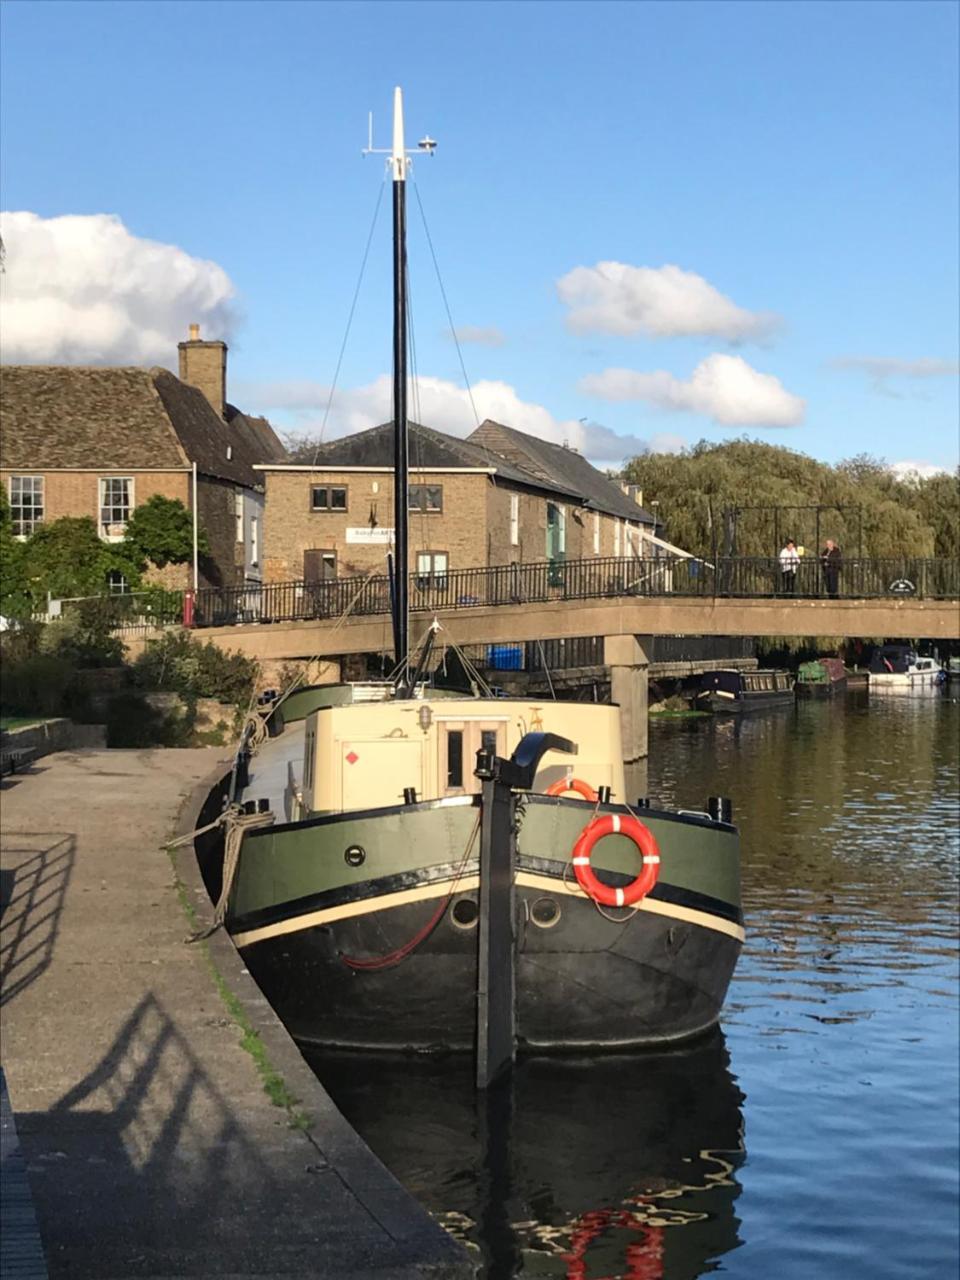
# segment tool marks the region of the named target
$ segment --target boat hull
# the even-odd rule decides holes
[[[306,1044],[381,1050],[468,1051],[474,1046],[477,975],[477,861],[459,859],[478,811],[469,803],[456,807],[421,805],[273,832],[273,862],[280,853],[279,884],[284,880],[282,841],[295,840],[302,854],[289,850],[289,864],[305,871],[300,887],[320,888],[252,909],[256,898],[241,881],[237,902],[247,909],[230,920],[230,929],[252,975],[295,1038]],[[602,911],[577,887],[567,852],[595,808],[587,803],[530,796],[522,817],[515,883],[517,1037],[520,1052],[667,1045],[701,1035],[716,1024],[742,943],[737,838],[734,828],[705,820],[642,814],[660,843],[663,869],[659,882],[637,910]],[[594,863],[611,884],[627,884],[636,874],[636,850],[620,836],[598,844]],[[348,883],[340,872],[344,847],[364,847],[377,867],[377,840],[391,844],[391,873]]]
[[[713,693],[698,696],[694,704],[696,709],[707,710],[716,714],[747,714],[772,708],[794,705],[794,693],[791,689],[786,691],[763,691],[743,693],[734,698],[726,697]]]

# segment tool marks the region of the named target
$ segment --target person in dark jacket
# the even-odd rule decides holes
[[[842,565],[842,558],[840,549],[833,540],[827,539],[825,546],[820,556],[826,593],[831,598],[837,598],[839,591],[839,578]]]

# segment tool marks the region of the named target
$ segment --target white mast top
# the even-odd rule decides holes
[[[388,165],[394,182],[405,182],[411,155],[432,155],[437,145],[435,140],[426,135],[419,143],[416,148],[406,149],[404,139],[403,110],[402,89],[396,86],[394,93],[393,142],[392,149],[373,148],[373,117],[371,112],[369,116],[368,129],[368,146],[363,149],[363,154],[383,154],[389,156]]]

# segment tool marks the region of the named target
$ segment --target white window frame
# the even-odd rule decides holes
[[[510,546],[519,546],[519,535],[520,519],[519,515],[520,499],[520,495],[515,493],[510,495]]]
[[[615,558],[619,558],[621,554],[621,521],[617,517],[614,522],[614,548],[613,553]]]
[[[418,586],[421,590],[431,586],[443,589],[447,584],[449,569],[449,552],[419,551],[417,555],[416,579]]]
[[[252,516],[250,524],[251,536],[250,540],[251,562],[251,567],[259,567],[260,544],[259,543],[259,522],[257,516]]]
[[[594,512],[593,535],[593,553],[598,556],[601,551],[601,516],[599,512]]]
[[[243,544],[245,540],[244,527],[244,495],[242,489],[236,489],[235,494],[236,541],[239,544]]]
[[[135,478],[131,476],[117,475],[99,477],[98,490],[99,494],[98,517],[98,528],[101,539],[110,542],[122,542],[125,537],[127,522],[136,505],[135,496]],[[128,487],[127,492],[127,520],[106,522],[103,518],[106,501],[107,486],[119,482],[125,483]],[[108,532],[109,529],[115,529],[121,527],[121,532]]]
[[[43,521],[45,509],[45,477],[41,475],[10,475],[8,482],[8,496],[11,513],[13,535],[19,540],[26,540]],[[31,510],[39,511],[39,515],[26,520],[23,517],[24,506],[22,500],[24,493],[22,486],[26,480],[33,486],[27,491],[34,499],[39,492],[40,502],[31,504]],[[20,504],[15,508],[13,488],[15,480],[20,486]],[[20,517],[15,513],[18,509],[21,513]]]
[[[558,504],[557,509],[559,514],[558,527],[558,554],[565,557],[566,549],[566,518],[567,514],[566,507]]]

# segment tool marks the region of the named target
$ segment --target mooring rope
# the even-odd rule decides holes
[[[167,844],[166,849],[171,850],[181,846],[218,827],[223,827],[225,834],[221,892],[215,907],[211,925],[187,937],[184,942],[192,943],[208,938],[224,924],[229,900],[235,878],[244,837],[248,831],[263,828],[273,824],[275,818],[273,812],[244,813],[240,805],[235,803],[228,806],[216,820]]]

